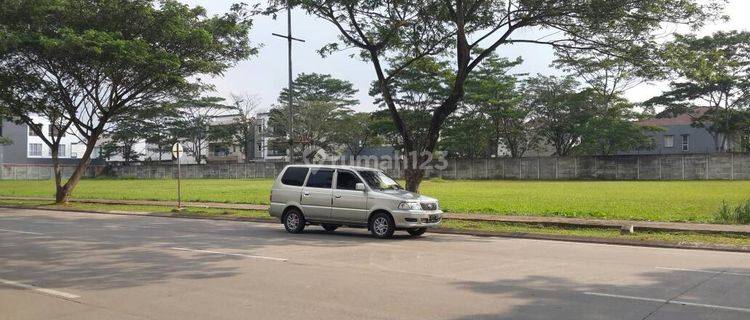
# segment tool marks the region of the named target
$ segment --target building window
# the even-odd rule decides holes
[[[28,129],[28,136],[37,136],[36,132],[29,126]],[[39,130],[40,131],[42,131],[43,127],[43,125],[42,124],[39,124],[35,125]]]
[[[667,148],[673,148],[674,146],[674,136],[672,135],[665,135],[664,138],[664,147]]]
[[[42,155],[42,151],[43,147],[41,143],[30,143],[29,145],[28,156],[31,157],[41,157]]]
[[[229,155],[230,154],[229,149],[226,145],[213,145],[212,151],[214,157],[225,157]]]
[[[58,150],[58,157],[62,158],[67,157],[67,149],[65,144],[60,144]]]
[[[682,135],[682,151],[685,152],[689,151],[689,135],[685,134],[687,135]]]

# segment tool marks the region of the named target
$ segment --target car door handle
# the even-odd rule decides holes
[[[308,191],[304,192],[303,193],[304,196],[309,196],[310,194],[310,192]]]
[[[339,194],[340,195],[334,195],[335,198],[340,198],[343,196]]]

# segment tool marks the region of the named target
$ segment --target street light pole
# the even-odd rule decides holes
[[[288,127],[289,143],[289,149],[288,151],[290,164],[294,161],[294,154],[293,147],[294,143],[293,130],[293,97],[294,99],[293,85],[292,50],[292,41],[306,42],[304,40],[295,38],[292,35],[291,12],[291,7],[289,4],[289,0],[286,1],[287,13],[287,35],[283,35],[275,33],[272,35],[287,39],[288,45],[288,106],[289,110],[288,119],[289,123]]]

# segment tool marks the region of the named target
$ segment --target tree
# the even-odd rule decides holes
[[[584,126],[593,116],[595,111],[589,100],[590,91],[578,92],[579,83],[572,76],[562,77],[539,75],[526,80],[522,89],[526,94],[523,104],[534,110],[534,117],[533,121],[538,128],[540,136],[543,140],[555,148],[555,156],[567,156],[580,141]]]
[[[272,148],[281,149],[285,143],[290,143],[290,138],[293,145],[298,145],[304,155],[311,158],[318,150],[333,151],[336,138],[336,125],[342,117],[352,111],[348,108],[358,103],[354,96],[357,92],[352,83],[323,74],[303,74],[297,76],[293,83],[294,93],[293,120],[292,126],[293,132],[291,136],[289,134],[289,124],[288,88],[283,89],[279,94],[278,103],[269,113],[269,126],[273,128],[272,137]]]
[[[254,144],[255,138],[262,134],[262,130],[256,128],[257,124],[258,101],[256,97],[247,95],[232,95],[233,104],[229,107],[230,112],[235,114],[232,124],[230,125],[231,135],[231,140],[235,143],[239,145],[241,150],[244,154],[245,162],[249,162],[252,158],[252,152],[255,148]]]
[[[522,104],[522,96],[517,87],[518,75],[509,74],[510,69],[522,63],[520,58],[511,61],[505,58],[500,58],[493,54],[484,61],[473,76],[467,79],[465,103],[474,112],[478,113],[487,121],[485,126],[492,141],[492,152],[486,156],[498,156],[498,146],[503,145],[514,158],[520,158],[529,150],[535,147],[537,138],[537,133],[531,119],[533,106],[526,104]]]
[[[48,117],[59,133],[72,129],[85,141],[86,149],[71,177],[63,185],[56,148],[59,144],[59,136],[43,137],[43,141],[53,149],[52,156],[55,168],[56,203],[66,202],[91,161],[91,154],[106,129],[120,117],[171,99],[174,94],[194,86],[198,75],[219,75],[236,61],[246,58],[257,51],[249,45],[248,33],[251,26],[246,5],[233,5],[231,11],[221,16],[207,17],[204,8],[192,8],[173,0],[152,1],[148,0],[121,1],[117,0],[56,0],[22,1],[0,0],[0,104],[9,105],[13,117],[33,127],[32,115]]]
[[[334,151],[336,144],[337,129],[336,124],[340,123],[343,116],[350,112],[348,109],[344,109],[329,101],[300,101],[298,106],[294,110],[294,129],[295,145],[299,147],[304,160],[312,160],[316,153],[321,150],[328,152]],[[272,136],[277,143],[286,139],[288,130],[288,105],[274,107],[271,111],[269,117],[269,125],[274,128]]]
[[[640,126],[635,121],[637,115],[632,110],[632,105],[624,99],[616,97],[609,108],[599,109],[578,129],[580,136],[580,143],[574,147],[574,153],[588,155],[613,155],[620,151],[643,150],[655,148],[655,141],[648,133],[659,131],[659,128]],[[598,96],[599,92],[592,92],[593,96]],[[596,100],[604,100],[600,98]]]
[[[667,114],[679,114],[701,109],[707,110],[694,117],[693,126],[705,128],[713,137],[716,151],[729,151],[729,142],[738,133],[731,121],[736,115],[747,109],[750,98],[750,32],[733,32],[718,32],[713,35],[699,38],[693,35],[676,35],[675,40],[665,45],[662,52],[662,58],[665,63],[664,78],[676,77],[680,80],[670,82],[670,89],[659,96],[646,101],[646,105],[662,105],[667,107]]]
[[[137,143],[145,138],[147,130],[149,129],[143,121],[136,117],[121,117],[117,122],[112,132],[105,133],[104,137],[109,138],[111,143],[117,147],[118,152],[122,157],[125,165],[129,165],[133,162],[137,162],[144,154],[137,151],[134,147]]]
[[[174,104],[169,103],[164,105],[159,109],[158,116],[152,116],[141,119],[146,127],[143,138],[147,146],[147,150],[152,153],[156,153],[158,161],[163,161],[165,153],[171,159],[171,151],[173,144],[177,142],[179,138],[179,114]]]
[[[180,140],[188,141],[188,145],[185,149],[185,153],[193,156],[196,163],[200,164],[203,160],[203,150],[207,149],[210,141],[215,140],[221,141],[227,139],[227,136],[231,136],[231,132],[224,130],[220,127],[212,126],[214,118],[227,112],[229,107],[223,104],[224,99],[217,97],[200,97],[198,98],[188,97],[183,99],[176,104],[176,109],[178,113],[178,117],[173,123],[174,129]]]
[[[543,44],[561,48],[575,48],[591,50],[603,55],[619,55],[637,62],[635,47],[653,44],[663,22],[685,23],[698,26],[718,12],[721,1],[673,0],[578,0],[568,1],[546,0],[462,0],[440,1],[433,0],[411,1],[396,0],[384,1],[362,0],[292,0],[291,3],[333,24],[341,35],[339,42],[325,46],[320,52],[328,54],[344,46],[358,48],[362,58],[372,63],[377,79],[377,87],[397,129],[407,152],[417,156],[408,156],[405,171],[407,189],[417,191],[425,173],[421,165],[429,160],[437,145],[444,122],[457,110],[464,95],[466,82],[477,66],[501,46],[519,43]],[[448,93],[432,111],[426,135],[416,132],[406,124],[395,99],[397,92],[394,85],[404,70],[426,58],[442,57],[451,59],[450,65],[454,75],[448,86]],[[275,12],[285,6],[285,1],[274,0],[268,11]],[[525,30],[550,31],[549,35],[541,37]]]
[[[335,125],[333,141],[338,144],[343,145],[344,147],[355,160],[361,154],[363,150],[380,142],[374,123],[372,114],[364,112],[356,113],[343,113]]]
[[[488,157],[497,154],[498,148],[498,142],[493,135],[493,128],[488,122],[484,115],[478,112],[471,111],[455,114],[447,119],[440,143],[440,149],[445,152],[447,157],[454,158],[466,158],[471,159]]]

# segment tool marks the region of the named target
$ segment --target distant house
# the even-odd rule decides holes
[[[650,150],[637,150],[626,152],[620,154],[678,154],[701,153],[716,153],[715,143],[711,134],[704,128],[699,128],[692,125],[695,119],[704,114],[708,110],[704,109],[697,109],[693,111],[669,117],[663,117],[639,121],[637,125],[661,128],[663,130],[647,134],[653,138],[654,144],[654,148]]]
[[[0,136],[9,139],[12,143],[8,145],[0,146],[0,163],[5,164],[34,165],[48,165],[52,164],[52,152],[37,134],[25,124],[17,124],[11,121],[0,119]],[[61,141],[59,149],[59,159],[62,164],[71,165],[77,164],[85,149],[85,145],[75,136],[69,133],[65,133]],[[33,119],[42,127],[42,131],[46,134],[52,134],[55,129],[44,119],[40,117]]]
[[[208,163],[241,163],[246,162],[246,155],[243,151],[247,147],[249,157],[248,161],[280,160],[284,158],[284,154],[277,154],[268,148],[268,133],[269,128],[267,127],[268,117],[268,113],[259,113],[253,120],[252,129],[246,142],[246,146],[240,145],[240,141],[229,143],[225,141],[209,141],[206,159]],[[222,115],[214,118],[211,123],[211,126],[218,126],[231,125],[237,122],[237,115]]]

